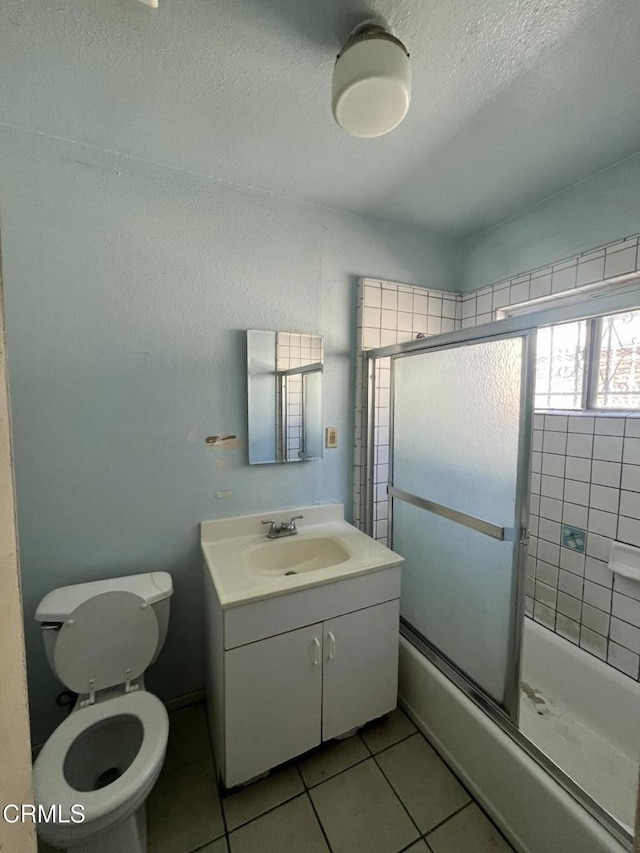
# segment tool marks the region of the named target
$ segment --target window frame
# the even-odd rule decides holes
[[[602,327],[602,316],[590,318],[586,322],[585,355],[582,395],[582,411],[601,410],[595,405],[598,383],[598,366],[600,355],[600,339]]]
[[[618,408],[597,406],[599,370],[599,365],[602,347],[602,327],[604,318],[640,309],[636,308],[609,312],[583,319],[586,324],[586,329],[584,349],[585,355],[582,382],[581,404],[579,408],[571,409],[551,408],[540,408],[536,407],[536,411],[545,412],[563,412],[600,414],[605,413],[630,414],[640,414],[640,408]],[[553,326],[565,325],[563,323],[547,324]],[[546,324],[537,329],[546,327]]]
[[[602,318],[616,314],[640,311],[640,270],[603,280],[592,284],[503,307],[495,311],[494,321],[502,323],[510,329],[533,328],[537,330],[546,327],[581,321],[586,321],[587,327],[583,383],[580,408],[571,409],[551,408],[539,408],[540,412],[565,412],[569,414],[640,414],[640,409],[615,409],[594,406],[597,394],[598,366],[600,345],[595,346],[590,342],[601,327]],[[596,322],[599,328],[594,332]],[[599,310],[594,308],[599,303]]]

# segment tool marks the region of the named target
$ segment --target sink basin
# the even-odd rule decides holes
[[[334,538],[326,537],[318,537],[300,538],[292,537],[288,539],[267,541],[244,552],[243,556],[247,566],[256,573],[269,576],[292,575],[310,572],[340,564],[350,559],[350,554],[346,548]]]
[[[359,575],[397,566],[403,562],[402,558],[344,520],[343,506],[339,504],[320,504],[202,522],[201,528],[201,544],[207,567],[218,601],[224,610],[271,597],[290,594],[353,578]],[[303,515],[297,535],[268,540],[262,521],[274,519],[277,523],[287,522],[295,515]]]

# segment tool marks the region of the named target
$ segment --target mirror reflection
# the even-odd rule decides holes
[[[323,336],[295,332],[248,330],[247,335],[248,430],[249,463],[254,464],[281,462],[298,462],[322,457],[322,390]]]

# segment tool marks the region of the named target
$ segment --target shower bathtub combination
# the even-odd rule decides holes
[[[384,529],[388,544],[405,558],[402,586],[399,698],[400,703],[455,770],[517,849],[531,853],[620,853],[631,850],[640,754],[640,683],[525,615],[536,338],[538,328],[628,309],[640,302],[640,294],[627,289],[602,296],[597,307],[587,301],[537,310],[482,325],[368,350],[363,357],[366,463],[365,528],[380,538],[379,506],[384,499]],[[384,467],[384,494],[377,465]]]

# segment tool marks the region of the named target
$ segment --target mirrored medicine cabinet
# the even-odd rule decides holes
[[[321,458],[323,449],[322,434],[322,394],[323,336],[294,332],[247,330],[248,437],[249,464],[297,462]]]

